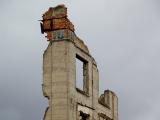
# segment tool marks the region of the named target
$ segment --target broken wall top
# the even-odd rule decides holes
[[[42,23],[43,21],[43,27],[42,25],[43,31],[43,32],[56,30],[63,29],[68,29],[74,32],[74,26],[67,17],[67,8],[63,5],[59,5],[55,7],[51,7],[48,9],[49,10],[45,12],[42,17],[43,18]]]
[[[41,24],[41,31],[42,33],[46,33],[48,35],[46,36],[48,40],[49,41],[51,42],[55,40],[60,40],[67,39],[73,41],[77,47],[81,49],[85,52],[89,54],[89,52],[88,48],[80,38],[76,36],[74,26],[70,20],[68,19],[67,12],[67,7],[66,9],[65,5],[59,5],[55,7],[51,7],[43,14],[42,19],[43,17]]]
[[[67,7],[66,9],[65,5],[59,5],[55,7],[50,7],[48,11],[44,13],[42,17],[44,18],[42,19],[47,19],[56,18],[60,18],[67,17]]]

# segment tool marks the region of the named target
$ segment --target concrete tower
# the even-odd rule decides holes
[[[44,96],[48,98],[49,104],[48,108],[47,108],[44,116],[44,120],[118,120],[118,101],[117,96],[113,92],[109,90],[105,90],[103,94],[99,96],[99,77],[98,72],[97,65],[93,57],[91,56],[87,47],[82,40],[78,38],[74,32],[74,27],[67,17],[67,8],[63,5],[57,5],[59,6],[49,8],[49,10],[43,14],[43,19],[41,23],[41,29],[42,33],[46,33],[49,44],[43,55],[43,83],[42,87]],[[79,62],[81,66],[79,70],[78,66],[77,61]],[[77,83],[81,84],[81,88],[78,84]]]

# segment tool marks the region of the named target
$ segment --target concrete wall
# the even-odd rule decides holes
[[[79,118],[79,112],[83,110],[85,114],[85,112],[90,115],[88,120],[96,120],[100,119],[98,117],[99,113],[106,116],[111,119],[117,120],[117,99],[116,95],[112,92],[108,90],[104,92],[104,95],[102,95],[102,99],[103,99],[104,96],[104,102],[103,100],[99,99],[99,78],[97,66],[92,56],[88,53],[87,53],[76,45],[73,40],[55,40],[50,43],[48,47],[44,53],[43,70],[43,90],[44,96],[46,96],[49,100],[49,107],[47,111],[45,116],[45,120],[78,120]],[[81,91],[77,90],[76,85],[76,55],[80,56],[88,62],[88,73],[87,78],[88,94],[83,91]]]
[[[99,97],[99,75],[98,70],[95,59],[90,55],[88,48],[81,39],[76,36],[74,32],[74,26],[67,17],[67,8],[63,5],[57,5],[59,6],[48,8],[50,9],[43,14],[43,19],[41,23],[41,29],[42,33],[46,32],[49,44],[43,55],[43,82],[42,87],[44,96],[48,98],[48,106],[44,116],[44,120],[80,120],[82,116],[82,118],[89,120],[118,120],[118,99],[114,92],[107,90]],[[83,63],[83,90],[77,88],[76,83],[76,58],[81,59]]]

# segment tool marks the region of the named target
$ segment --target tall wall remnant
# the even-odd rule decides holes
[[[49,10],[43,14],[43,19],[41,23],[41,29],[42,33],[46,33],[49,44],[43,55],[43,83],[42,87],[44,96],[48,98],[49,104],[48,108],[47,108],[44,116],[44,120],[118,120],[118,99],[114,92],[109,90],[105,90],[103,94],[99,97],[99,78],[97,66],[96,62],[92,56],[91,56],[87,47],[82,40],[78,38],[74,32],[74,26],[67,17],[67,8],[63,5],[57,5],[59,6],[49,8]],[[77,68],[78,66],[76,61],[79,61],[82,65],[82,73],[81,77],[82,81],[83,88],[78,88],[76,84],[78,78],[76,77],[78,73]]]

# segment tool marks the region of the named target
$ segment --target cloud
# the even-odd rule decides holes
[[[13,120],[23,120],[42,119],[44,111],[47,105],[47,101],[42,95],[41,85],[42,83],[42,55],[47,45],[46,39],[44,37],[40,32],[39,21],[43,12],[47,10],[50,6],[54,6],[60,3],[65,3],[68,7],[69,18],[74,24],[76,28],[76,34],[85,41],[96,60],[97,61],[100,73],[100,92],[107,88],[108,88],[116,92],[119,98],[119,104],[120,120],[159,120],[160,117],[158,113],[160,102],[159,104],[160,96],[156,93],[159,91],[160,77],[159,75],[160,67],[159,63],[160,59],[159,53],[160,35],[159,36],[160,26],[159,1],[155,0],[150,1],[148,0],[113,0],[104,0],[100,1],[86,0],[77,1],[73,0],[69,1],[60,0],[52,1],[47,0],[47,1],[40,0],[40,1],[27,0],[29,1],[14,0],[6,1],[2,0],[0,6],[1,19],[0,26],[0,49],[1,47],[0,56],[0,72],[0,93],[1,97],[0,104],[0,119],[5,120],[9,120],[11,116]]]

